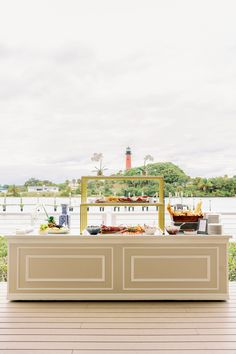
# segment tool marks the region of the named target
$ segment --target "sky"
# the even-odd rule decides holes
[[[58,182],[90,174],[94,167],[91,157],[94,152],[103,153],[107,175],[125,168],[125,148],[131,146],[133,167],[141,165],[146,154],[152,155],[155,162],[171,161],[179,166],[190,176],[203,176],[236,175],[235,155],[236,151],[235,127],[236,111],[236,1],[223,0],[36,0],[0,0],[0,184],[21,183],[31,177],[51,180]]]

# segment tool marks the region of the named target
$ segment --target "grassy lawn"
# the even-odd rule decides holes
[[[7,281],[7,243],[5,238],[1,236],[0,237],[0,281]],[[236,242],[231,242],[229,246],[229,280],[232,281],[236,281]]]

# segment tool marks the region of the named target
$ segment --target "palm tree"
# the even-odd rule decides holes
[[[15,185],[10,185],[12,186],[9,186],[8,190],[8,194],[14,197],[18,197],[20,194],[19,188]]]
[[[103,172],[108,169],[103,166],[103,154],[101,153],[94,153],[92,157],[91,158],[92,161],[99,162],[99,166],[97,167],[96,165],[95,168],[96,170],[91,172],[97,172],[97,176],[103,176]]]
[[[155,159],[150,155],[149,154],[145,156],[144,159],[144,164],[142,169],[142,173],[143,175],[147,175],[148,173],[147,165],[147,161],[152,161]]]

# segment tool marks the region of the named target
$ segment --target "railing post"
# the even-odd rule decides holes
[[[5,194],[3,206],[3,212],[6,212],[6,204],[7,206],[6,199],[6,194]]]
[[[164,235],[165,231],[165,208],[164,191],[164,180],[162,176],[159,181],[159,202],[162,204],[159,206],[158,215],[158,225]]]
[[[80,231],[81,235],[83,231],[87,226],[87,206],[82,205],[87,203],[87,182],[88,184],[87,178],[83,177],[81,179],[81,197],[80,214]]]
[[[23,206],[24,208],[22,197],[20,199],[20,211],[23,212]]]
[[[56,201],[56,197],[54,197],[54,212],[57,212],[57,206]]]

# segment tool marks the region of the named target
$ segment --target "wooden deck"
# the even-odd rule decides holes
[[[110,302],[7,302],[6,297],[6,284],[0,283],[0,354],[61,354],[144,353],[185,354],[218,354],[222,353],[236,354],[236,283],[231,283],[230,300],[226,302]]]

